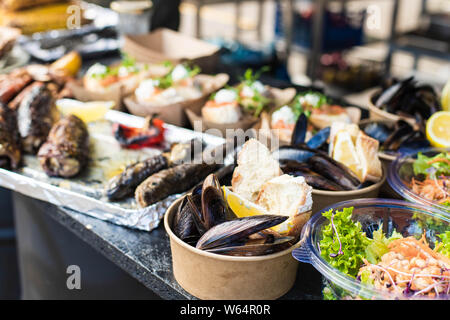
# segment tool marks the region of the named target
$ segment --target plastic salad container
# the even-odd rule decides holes
[[[449,217],[450,217],[450,206],[447,206],[421,196],[411,190],[410,185],[411,178],[415,178],[419,180],[423,180],[423,175],[414,175],[413,164],[419,152],[428,157],[432,157],[443,152],[450,152],[450,149],[429,148],[416,152],[407,154],[397,158],[394,162],[391,163],[388,174],[388,182],[392,189],[400,196],[409,201],[435,207]]]
[[[310,219],[303,229],[301,236],[301,246],[293,251],[294,258],[304,263],[309,263],[322,274],[324,283],[323,292],[324,299],[410,299],[405,295],[395,295],[385,290],[379,290],[369,284],[363,284],[359,281],[331,266],[320,254],[319,243],[322,238],[322,228],[328,225],[330,221],[321,213],[331,209],[335,211],[350,207],[354,207],[351,219],[361,223],[362,229],[368,237],[372,237],[373,232],[383,225],[383,232],[390,237],[394,230],[401,233],[403,237],[414,236],[417,240],[421,237],[424,231],[429,245],[433,244],[439,239],[435,236],[450,230],[450,219],[444,216],[436,209],[419,204],[399,200],[371,198],[340,202],[317,213]]]

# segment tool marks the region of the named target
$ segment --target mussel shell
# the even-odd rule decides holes
[[[301,176],[305,178],[305,182],[309,185],[315,189],[331,191],[343,191],[344,189],[343,187],[327,178],[316,173],[316,172],[309,170],[300,170],[298,171],[294,171],[287,173],[290,175],[297,177],[297,176]]]
[[[366,125],[363,130],[367,135],[377,140],[382,144],[387,140],[394,130],[394,129],[387,125],[383,123],[377,122],[373,122]]]
[[[376,100],[375,102],[375,106],[380,107],[385,106],[383,105],[388,105],[394,100],[397,95],[398,97],[412,81],[414,77],[413,78],[412,76],[408,78],[396,83],[392,85],[382,92]]]
[[[283,237],[281,238],[274,239],[274,241],[270,243],[257,243],[257,241],[248,241],[244,244],[212,249],[206,250],[208,252],[226,255],[235,256],[259,256],[263,255],[272,254],[289,248],[292,244],[294,237]]]
[[[228,216],[228,208],[226,203],[223,198],[223,193],[222,195],[221,189],[211,186],[202,189],[201,202],[203,221],[205,228],[208,230],[217,225],[226,221]]]
[[[330,135],[331,129],[330,127],[325,127],[318,132],[312,137],[307,141],[306,145],[310,148],[314,149],[318,149],[325,145],[327,142]]]
[[[308,123],[306,115],[302,113],[297,120],[292,134],[291,141],[291,145],[293,146],[304,143],[306,138],[307,126]]]
[[[269,215],[257,215],[255,216],[246,217],[224,222],[215,226],[207,231],[199,240],[197,243],[196,248],[204,250],[223,247],[243,241],[250,235],[279,224],[283,222],[288,218],[287,216]]]
[[[199,194],[194,194],[190,195],[186,196],[187,201],[185,205],[192,216],[195,225],[199,234],[202,235],[208,230],[205,225],[203,218],[203,216],[201,206],[201,195]]]
[[[343,165],[331,158],[325,155],[321,154],[317,154],[309,159],[309,162],[313,170],[323,176],[331,180],[346,190],[356,190],[361,183],[357,177],[347,168]]]
[[[306,150],[303,148],[288,146],[283,146],[278,149],[272,152],[272,154],[273,158],[280,161],[283,160],[293,160],[299,162],[304,162],[308,161],[308,159],[316,154],[317,153],[313,150]]]
[[[188,204],[188,198],[184,197],[180,205],[174,218],[173,226],[173,230],[176,235],[182,240],[189,243],[194,243],[199,239],[200,235],[195,224],[193,216],[191,212],[191,208]]]

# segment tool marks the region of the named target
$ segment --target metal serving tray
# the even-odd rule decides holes
[[[130,126],[141,127],[145,123],[143,118],[117,111],[109,111],[106,115],[104,120],[88,124],[91,145],[90,162],[87,168],[77,177],[70,179],[48,177],[42,169],[36,156],[24,155],[24,166],[15,172],[0,168],[0,186],[4,187],[31,197],[51,203],[55,205],[69,208],[97,218],[132,228],[149,231],[157,227],[167,208],[175,200],[182,194],[174,194],[159,202],[145,208],[140,208],[132,196],[120,202],[112,202],[108,200],[104,192],[104,186],[110,178],[121,171],[125,165],[144,159],[162,152],[162,148],[147,148],[139,150],[131,150],[122,148],[112,135],[112,123],[116,122]],[[201,138],[208,148],[218,146],[225,143],[225,139],[166,124],[165,139],[167,145],[176,142],[188,141],[194,138]]]

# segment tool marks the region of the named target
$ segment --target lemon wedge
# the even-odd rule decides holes
[[[450,147],[450,111],[440,111],[435,113],[427,120],[426,129],[426,135],[428,140],[430,141],[431,145],[435,147],[446,148]]]
[[[266,209],[252,202],[233,192],[226,187],[222,186],[223,191],[225,200],[229,206],[231,210],[235,213],[238,218],[264,214],[269,214]]]
[[[77,100],[71,99],[60,99],[56,101],[56,106],[63,116],[71,114],[75,115],[85,122],[91,122],[103,119],[108,110],[112,109],[115,105],[115,101],[100,101],[82,102]]]
[[[441,97],[441,101],[442,109],[445,111],[450,111],[450,79],[449,79],[443,89]]]
[[[238,194],[230,190],[226,187],[222,186],[223,191],[225,200],[231,209],[239,219],[240,218],[258,215],[270,214],[266,209],[244,198]],[[293,226],[290,218],[284,222],[278,225],[271,227],[270,229],[281,234],[288,233]]]
[[[351,134],[347,131],[341,130],[336,135],[334,147],[332,156],[334,160],[340,162],[350,169],[362,180],[362,170],[361,166]]]

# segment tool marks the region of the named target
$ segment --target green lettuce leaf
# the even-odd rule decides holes
[[[441,240],[441,242],[438,242],[435,244],[438,245],[441,243],[441,244],[438,250],[437,251],[442,254],[450,258],[450,231],[447,231],[438,235],[437,235]]]
[[[329,220],[331,223],[322,228],[323,237],[319,244],[322,257],[335,268],[352,277],[356,277],[365,257],[365,250],[371,241],[362,230],[362,226],[359,222],[355,222],[351,219],[353,210],[353,207],[345,208],[341,211],[334,212],[330,210],[321,214]],[[331,222],[332,218],[337,232],[337,235]],[[339,255],[340,242],[342,246],[342,251]]]
[[[365,250],[366,258],[370,263],[375,264],[381,261],[382,256],[389,251],[388,246],[390,242],[394,240],[403,238],[401,234],[395,231],[393,233],[388,239],[382,231],[382,224],[378,230],[373,232],[373,238],[371,242]]]
[[[442,175],[450,175],[450,165],[446,162],[442,161],[429,164],[429,162],[439,158],[446,159],[450,161],[450,153],[445,153],[445,152],[438,154],[433,157],[428,157],[419,152],[417,158],[414,162],[413,166],[414,174],[417,175],[421,174],[428,175],[429,173],[429,168],[434,168],[435,170],[434,174],[437,176]]]

